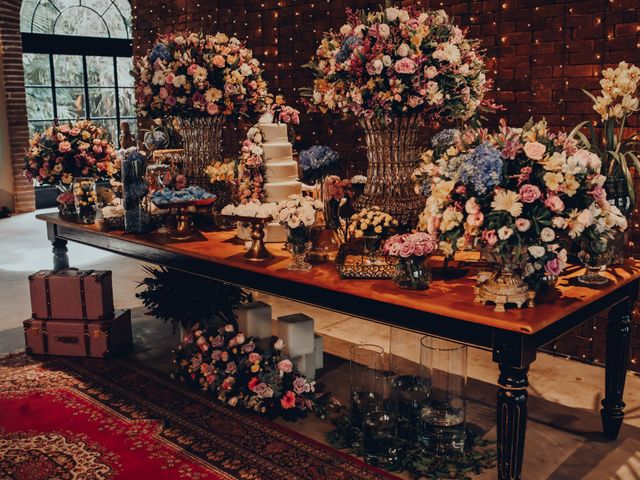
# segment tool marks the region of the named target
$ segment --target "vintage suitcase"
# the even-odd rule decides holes
[[[27,354],[38,354],[89,357],[106,357],[117,353],[132,343],[131,317],[130,310],[116,310],[113,318],[96,321],[29,319],[24,321],[25,340]]]
[[[111,318],[114,312],[112,286],[112,276],[110,271],[88,270],[84,271],[71,268],[67,268],[56,272],[49,270],[43,270],[29,276],[32,310],[32,316],[39,319],[96,320]]]

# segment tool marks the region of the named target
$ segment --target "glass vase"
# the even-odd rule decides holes
[[[355,203],[355,210],[377,206],[398,220],[401,225],[416,226],[420,211],[424,208],[424,198],[415,193],[411,176],[417,164],[419,143],[418,139],[420,130],[418,118],[416,115],[392,117],[390,123],[382,119],[361,117],[359,121],[364,131],[368,158],[367,180],[363,194],[359,196]]]
[[[79,177],[74,179],[73,184],[73,189],[74,201],[78,222],[86,224],[91,224],[95,223],[97,207],[97,201],[96,182],[95,178]]]
[[[208,191],[210,187],[210,180],[205,171],[207,166],[218,161],[223,161],[222,148],[222,137],[226,117],[222,114],[202,117],[187,117],[177,116],[176,120],[180,130],[184,151],[183,173],[186,177],[189,185],[199,186]]]
[[[365,263],[371,264],[375,264],[379,261],[378,257],[381,249],[383,240],[381,236],[377,235],[364,235],[362,238],[363,255]]]
[[[287,227],[287,241],[290,247],[293,258],[293,262],[288,265],[287,269],[291,271],[308,271],[313,267],[306,261],[306,257],[311,247],[310,236],[310,227],[302,226],[298,227],[294,228]]]
[[[420,342],[421,348],[420,359],[422,376],[428,384],[429,390],[429,396],[420,412],[419,431],[419,440],[426,449],[441,454],[460,452],[464,451],[465,435],[466,401],[467,369],[467,347],[450,341],[431,336],[424,336]]]
[[[399,453],[398,428],[399,424],[398,405],[397,375],[389,371],[383,370],[375,377],[373,398],[367,409],[363,414],[362,432],[363,446],[363,457],[367,463],[386,469],[396,469],[399,462]]]
[[[609,203],[617,207],[629,221],[632,213],[632,202],[627,182],[625,178],[610,176],[605,181],[604,186]],[[610,265],[621,265],[629,255],[627,248],[629,237],[628,230],[621,232],[615,232],[614,238],[609,241],[608,246],[610,257],[608,261]],[[633,226],[633,221],[628,223]]]
[[[395,284],[401,288],[413,290],[423,290],[427,289],[431,280],[431,272],[425,261],[425,257],[412,256],[408,258],[399,257],[396,267],[396,272],[394,279]]]
[[[123,192],[122,204],[124,211],[124,221],[125,231],[129,233],[147,233],[150,229],[150,216],[144,204],[148,191],[148,187],[144,178],[146,171],[146,163],[141,155],[129,155],[122,159],[121,165]]]
[[[606,241],[596,243],[588,242],[583,243],[581,250],[578,254],[578,258],[586,269],[585,273],[581,275],[577,278],[578,282],[587,286],[600,286],[608,284],[610,280],[603,276],[602,273],[610,263],[612,258],[611,251],[608,247],[608,242]]]
[[[350,385],[351,407],[351,423],[358,428],[361,428],[365,413],[374,408],[374,403],[380,399],[376,395],[376,385],[377,379],[383,371],[384,359],[384,349],[378,345],[368,344],[362,344],[358,345],[353,345],[350,349]]]

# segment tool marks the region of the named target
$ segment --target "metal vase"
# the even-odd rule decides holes
[[[209,164],[223,160],[222,147],[222,134],[224,129],[225,115],[215,115],[202,117],[176,117],[183,143],[184,153],[184,162],[183,173],[187,178],[189,185],[193,185],[208,189],[211,181],[204,171]]]
[[[401,225],[416,226],[420,211],[424,208],[424,198],[415,193],[411,176],[417,162],[419,142],[419,124],[417,116],[392,117],[388,123],[385,119],[373,118],[360,118],[360,123],[364,130],[367,149],[368,166],[367,181],[364,192],[357,200],[355,207],[359,209],[377,206],[397,219]]]

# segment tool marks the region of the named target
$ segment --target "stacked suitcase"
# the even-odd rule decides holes
[[[130,310],[114,310],[111,271],[88,270],[84,271],[69,268],[57,271],[43,270],[29,276],[32,310],[32,318],[24,321],[25,340],[27,353],[34,354],[97,357],[106,357],[114,354],[131,344],[132,338]]]

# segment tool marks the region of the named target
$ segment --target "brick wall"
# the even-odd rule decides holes
[[[1,0],[0,5],[0,66],[4,82],[4,91],[9,134],[10,156],[13,171],[15,200],[14,207],[16,213],[26,212],[35,210],[35,198],[33,186],[22,175],[24,153],[28,142],[28,132],[26,104],[23,72],[21,40],[19,30],[19,20],[21,0]],[[1,163],[8,159],[0,158]]]

